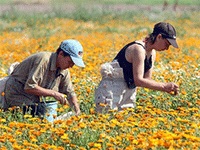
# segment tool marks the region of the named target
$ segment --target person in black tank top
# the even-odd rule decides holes
[[[128,62],[125,57],[125,54],[127,47],[131,46],[129,45],[137,44],[141,46],[145,49],[143,45],[140,43],[138,43],[134,41],[135,42],[132,42],[123,47],[121,51],[120,51],[114,59],[115,62],[115,60],[119,62],[120,67],[124,68],[123,69],[124,78],[126,82],[128,87],[130,88],[134,88],[136,87],[134,83],[133,72],[132,63]],[[152,66],[152,54],[148,60],[146,55],[146,58],[145,56],[144,65],[144,73],[146,73]]]
[[[154,61],[155,61],[155,56],[156,51],[161,51],[168,50],[169,46],[171,45],[176,48],[178,48],[178,45],[176,41],[176,32],[174,28],[170,23],[160,22],[154,25],[153,32],[147,36],[144,40],[138,41],[134,41],[127,44],[121,49],[111,63],[106,63],[102,65],[102,69],[101,71],[102,75],[102,79],[100,83],[95,92],[95,96],[96,110],[102,112],[104,107],[104,110],[114,109],[121,110],[124,108],[135,107],[136,91],[136,87],[143,87],[148,88],[153,90],[157,90],[170,93],[175,95],[178,94],[179,88],[177,84],[171,82],[167,83],[157,82],[151,79]],[[118,75],[122,74],[121,79]],[[121,73],[119,68],[123,69]],[[105,74],[109,72],[109,75],[105,75]],[[106,104],[105,108],[104,105],[101,103]]]

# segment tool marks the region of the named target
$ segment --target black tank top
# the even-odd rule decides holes
[[[126,49],[131,45],[136,44],[140,45],[145,49],[143,45],[134,41],[135,42],[132,42],[124,46],[117,55],[114,59],[114,60],[112,61],[117,60],[121,68],[123,68],[123,72],[124,78],[127,84],[128,88],[132,89],[136,87],[134,82],[133,73],[132,63],[130,63],[126,60],[125,55]],[[148,60],[146,55],[146,57],[144,61],[144,73],[146,73],[152,66],[152,54]]]

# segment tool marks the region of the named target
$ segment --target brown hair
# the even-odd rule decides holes
[[[62,51],[64,55],[64,57],[67,56],[71,56],[69,54],[64,51],[59,47],[56,52],[57,54],[58,55],[60,51]]]
[[[150,34],[149,35],[145,37],[145,41],[151,43],[149,44],[154,44],[157,36],[159,34],[152,33]]]

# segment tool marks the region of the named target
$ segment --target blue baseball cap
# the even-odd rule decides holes
[[[83,48],[79,41],[71,39],[67,40],[65,40],[61,42],[60,47],[63,51],[69,54],[71,58],[75,65],[79,66],[80,67],[85,67],[85,65],[82,58],[83,54]]]

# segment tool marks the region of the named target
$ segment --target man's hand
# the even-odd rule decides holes
[[[58,92],[55,92],[54,97],[54,98],[60,102],[61,104],[65,105],[67,102],[66,95]]]

